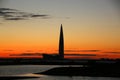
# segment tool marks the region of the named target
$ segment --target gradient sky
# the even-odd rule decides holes
[[[65,52],[66,54],[70,53],[81,54],[94,54],[98,55],[95,57],[104,58],[110,58],[108,57],[120,58],[120,8],[119,4],[120,2],[117,0],[1,0],[0,7],[3,8],[15,9],[20,11],[23,12],[37,14],[43,15],[47,15],[47,17],[32,18],[23,20],[8,20],[4,19],[3,15],[0,16],[0,56],[3,57],[7,57],[11,54],[33,53],[57,53],[58,47],[59,35],[60,25],[63,24],[64,33],[65,41]],[[82,56],[84,58],[91,58],[91,56]]]

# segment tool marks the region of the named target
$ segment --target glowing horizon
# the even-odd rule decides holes
[[[65,54],[94,54],[99,55],[95,57],[97,58],[98,57],[103,58],[101,57],[112,58],[119,58],[120,56],[120,36],[119,38],[120,32],[119,5],[115,4],[120,2],[115,2],[111,0],[73,0],[69,0],[69,4],[67,0],[51,0],[53,1],[45,0],[46,1],[40,0],[13,0],[5,1],[5,2],[2,0],[2,2],[0,6],[0,57],[12,57],[8,55],[14,54],[31,53],[49,53],[47,54],[57,53],[58,48],[59,36],[59,32],[60,24],[63,24],[64,29],[65,43]],[[86,56],[83,58],[91,58],[91,56]],[[94,51],[94,50],[99,50],[95,52]],[[34,56],[32,57],[36,57],[38,56]],[[35,5],[33,6],[30,5]]]

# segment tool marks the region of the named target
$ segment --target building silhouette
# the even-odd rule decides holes
[[[64,38],[62,25],[61,23],[60,33],[59,42],[59,50],[58,54],[43,54],[43,59],[48,60],[55,60],[64,59]]]
[[[60,32],[59,45],[59,54],[61,58],[64,58],[64,39],[63,32],[62,23],[61,26]]]

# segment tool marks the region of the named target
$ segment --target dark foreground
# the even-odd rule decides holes
[[[38,74],[53,75],[62,76],[84,76],[99,77],[120,77],[120,68],[119,70],[120,66],[107,64],[108,65],[99,65],[95,66],[97,65],[85,67],[60,67],[54,68],[44,72],[39,73],[35,73]]]
[[[60,67],[54,68],[44,72],[36,73],[37,74],[53,75],[62,76],[84,76],[99,77],[120,77],[120,59],[112,60],[107,59],[93,60],[81,60],[83,59],[79,60],[81,59],[77,60],[68,59],[58,60],[52,60],[36,59],[0,59],[0,63],[1,67],[3,65],[32,65],[30,64],[37,65],[83,65],[83,67]],[[11,79],[9,79],[9,77],[3,80],[10,80],[11,80]],[[2,80],[2,78],[3,78],[5,77],[1,77],[0,80]],[[17,77],[12,77],[14,78],[10,77],[13,79]],[[21,76],[20,78],[22,78]],[[24,76],[23,78],[25,78]]]
[[[18,80],[23,79],[28,79],[35,78],[39,78],[37,77],[28,77],[16,76],[8,76],[6,77],[0,77],[0,80],[13,80],[20,79]]]

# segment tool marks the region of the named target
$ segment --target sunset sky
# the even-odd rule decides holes
[[[38,54],[47,53],[49,54],[54,53],[58,53],[58,47],[60,28],[61,23],[63,26],[64,33],[65,47],[65,54],[82,54],[78,56],[81,58],[120,58],[120,5],[120,1],[118,0],[0,0],[0,57],[37,57],[41,56]]]

